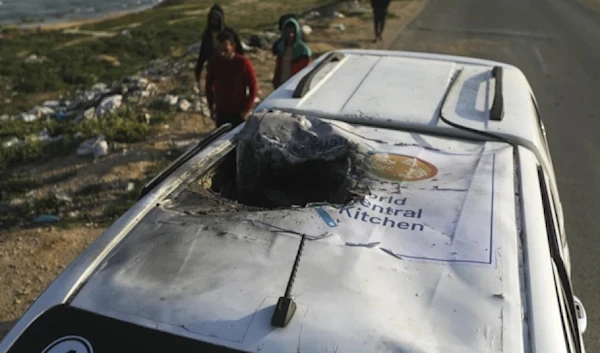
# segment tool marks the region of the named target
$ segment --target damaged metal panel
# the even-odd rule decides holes
[[[278,352],[373,352],[390,350],[440,352],[521,352],[522,346],[521,296],[518,276],[510,275],[519,262],[515,209],[512,147],[503,143],[459,141],[397,131],[364,127],[277,112],[262,112],[251,119],[238,136],[238,149],[154,210],[131,234],[74,299],[73,306],[180,335],[245,351]],[[285,289],[301,235],[307,238],[292,295],[299,309],[285,330],[269,326],[273,307]],[[303,190],[313,183],[323,183],[325,192],[308,194]],[[265,181],[279,178],[287,172],[289,176],[274,187]],[[317,168],[293,169],[313,162],[324,162]],[[274,199],[265,190],[271,188],[284,197]],[[344,195],[347,199],[336,202],[335,195]]]

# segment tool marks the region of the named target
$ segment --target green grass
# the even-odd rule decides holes
[[[172,150],[170,154],[166,151],[156,152],[153,157],[155,161],[145,172],[144,177],[139,180],[135,180],[135,188],[129,192],[120,186],[115,189],[114,185],[104,183],[90,184],[70,195],[72,199],[71,203],[60,200],[51,192],[39,198],[31,200],[27,199],[22,205],[11,208],[7,211],[0,212],[0,229],[7,229],[19,225],[26,227],[35,226],[34,219],[41,214],[59,215],[60,221],[52,225],[61,228],[68,228],[81,223],[91,221],[103,225],[109,225],[121,216],[137,202],[143,185],[149,181],[179,156],[180,151]],[[70,173],[43,180],[36,177],[16,174],[8,175],[3,175],[0,184],[2,195],[2,200],[7,201],[16,197],[22,197],[25,192],[74,175]],[[89,210],[100,206],[97,201],[100,194],[102,201],[108,204],[99,216],[92,217],[85,213],[81,213],[75,217],[67,217],[70,211]]]
[[[5,127],[0,125],[0,134],[22,138],[26,137],[30,133],[36,131],[35,128],[47,128],[51,136],[63,135],[63,140],[50,143],[38,141],[31,141],[24,145],[0,149],[0,171],[4,171],[16,165],[29,163],[69,154],[74,154],[78,146],[84,139],[103,134],[109,142],[131,143],[143,141],[152,134],[152,127],[145,122],[138,118],[138,112],[134,109],[124,109],[108,117],[84,121],[79,123],[59,122],[52,120],[48,120],[32,123],[33,127],[22,121],[13,121]],[[78,133],[82,135],[77,138],[73,137]]]
[[[145,175],[142,179],[137,181],[135,188],[131,191],[124,191],[118,194],[118,198],[107,205],[103,212],[104,219],[100,222],[107,223],[112,223],[126,212],[138,201],[140,193],[144,185],[148,182],[164,169],[170,165],[179,155],[180,151],[176,151],[172,150],[170,154],[167,151],[156,155],[156,161],[145,171]]]
[[[191,44],[199,40],[205,24],[206,14],[189,15],[190,11],[207,10],[214,1],[202,0],[185,0],[173,5],[157,7],[149,10],[82,27],[82,29],[109,31],[116,28],[117,36],[111,38],[93,39],[69,46],[64,46],[72,41],[89,38],[82,34],[66,34],[61,31],[49,31],[38,33],[32,30],[4,29],[0,56],[0,97],[8,97],[12,91],[18,94],[9,104],[0,99],[0,111],[9,114],[16,114],[30,108],[32,104],[41,103],[31,95],[43,93],[59,94],[72,91],[77,88],[88,87],[96,82],[108,82],[136,72],[145,67],[150,60],[162,57],[175,56],[184,51]],[[276,0],[264,0],[259,3],[237,3],[233,0],[220,1],[225,8],[227,23],[237,29],[273,29],[279,14],[286,12],[300,12],[314,6],[325,4],[328,0],[298,0],[291,2]],[[48,58],[48,62],[40,64],[25,64],[24,59],[29,53]],[[93,58],[100,54],[114,56],[121,63],[120,67]],[[141,23],[140,26],[130,29],[131,36],[120,36],[122,28],[134,23]]]
[[[170,61],[185,51],[189,45],[199,40],[205,24],[206,13],[198,14],[198,10],[206,10],[213,4],[212,0],[182,0],[148,10],[82,27],[86,30],[114,31],[117,35],[111,38],[92,38],[83,34],[67,34],[60,31],[47,31],[39,32],[29,29],[3,28],[0,49],[0,98],[0,111],[4,114],[16,114],[29,110],[32,106],[60,96],[70,97],[78,89],[87,88],[98,82],[109,83],[124,76],[133,74],[146,67],[151,60],[165,58]],[[0,172],[19,164],[28,163],[74,152],[81,139],[103,133],[109,141],[126,142],[142,141],[152,134],[152,128],[136,117],[137,111],[133,108],[110,117],[75,124],[48,119],[27,123],[20,121],[5,121],[0,124],[0,140],[16,137],[23,139],[38,133],[45,127],[53,137],[62,133],[65,139],[56,143],[31,142],[24,146],[0,149]],[[280,14],[291,12],[299,13],[313,7],[329,3],[329,0],[297,0],[292,2],[276,0],[263,0],[257,3],[239,3],[234,0],[224,0],[220,2],[225,8],[227,24],[238,30],[252,31],[273,30]],[[167,120],[174,114],[173,110],[156,101],[150,108],[154,124]],[[181,81],[174,94],[187,94],[191,85],[191,75],[181,75]],[[49,61],[39,64],[25,64],[24,59],[31,54],[45,57]],[[120,67],[94,58],[100,54],[113,56],[121,63]],[[134,23],[141,23],[137,27],[129,29],[130,36],[120,35],[122,29]],[[78,132],[84,135],[79,140],[72,137]]]
[[[49,193],[40,198],[33,201],[28,200],[22,205],[11,209],[10,212],[4,212],[0,213],[0,229],[9,229],[12,227],[19,225],[32,225],[36,217],[43,214],[54,215],[64,214],[70,208],[69,203],[57,199],[53,193]]]

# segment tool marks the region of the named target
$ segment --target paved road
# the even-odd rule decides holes
[[[530,81],[539,103],[541,115],[545,123],[565,214],[565,222],[571,251],[575,292],[584,303],[589,317],[588,328],[584,338],[587,352],[600,352],[600,100],[600,15],[574,0],[431,0],[423,12],[403,31],[392,45],[391,49],[410,50],[465,55],[507,62],[522,69]]]

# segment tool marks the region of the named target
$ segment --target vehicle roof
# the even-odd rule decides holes
[[[432,130],[456,133],[457,129],[440,120],[440,107],[454,75],[461,72],[448,95],[442,113],[447,120],[469,128],[506,136],[511,140],[523,141],[531,145],[538,145],[540,140],[538,123],[530,85],[521,71],[514,66],[493,61],[456,56],[396,51],[356,50],[338,50],[343,57],[340,61],[332,61],[317,72],[306,95],[300,98],[293,98],[293,93],[303,78],[331,53],[325,54],[275,91],[257,107],[257,111],[274,108],[347,121],[356,121],[366,118],[376,123],[391,123],[398,127],[414,126]],[[504,117],[501,121],[490,120],[490,111],[495,94],[495,81],[492,71],[495,66],[503,68],[502,89]]]
[[[519,230],[515,214],[515,197],[513,147],[502,142],[470,142],[370,127],[354,127],[341,122],[329,121],[333,130],[362,144],[375,159],[368,178],[370,195],[346,207],[329,205],[275,210],[204,214],[183,207],[174,193],[144,217],[71,301],[73,306],[180,335],[250,352],[386,352],[390,351],[465,352],[523,352],[522,289]],[[298,247],[301,233],[308,236],[292,293],[298,305],[297,312],[287,328],[277,329],[269,326],[273,307],[284,291]],[[400,159],[414,169],[402,181],[390,179],[387,167],[394,156],[410,156],[418,158]]]

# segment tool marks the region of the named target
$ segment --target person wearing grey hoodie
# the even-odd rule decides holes
[[[196,83],[201,87],[200,82],[201,74],[205,63],[215,56],[216,52],[217,52],[216,47],[218,45],[217,36],[220,32],[225,31],[232,33],[235,39],[236,53],[244,56],[244,51],[237,33],[225,24],[225,16],[223,8],[220,5],[216,4],[211,7],[207,16],[207,26],[203,33],[201,46],[195,70]]]

